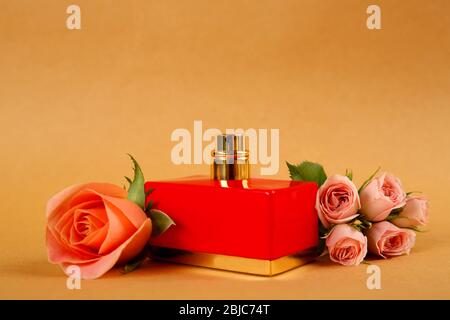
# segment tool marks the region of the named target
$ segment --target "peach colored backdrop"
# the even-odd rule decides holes
[[[450,298],[449,268],[450,188],[450,128],[450,2],[446,0],[357,1],[353,0],[247,0],[131,0],[127,1],[85,0],[64,1],[0,0],[0,125],[1,167],[0,298]],[[195,119],[202,120],[205,128],[279,128],[281,136],[280,159],[296,162],[306,159],[322,162],[330,174],[352,168],[358,184],[380,165],[400,176],[407,190],[423,190],[431,199],[432,219],[428,233],[420,234],[412,255],[386,261],[374,261],[382,268],[382,290],[366,289],[366,264],[351,269],[320,261],[273,278],[263,278],[217,271],[158,263],[125,276],[114,270],[100,280],[82,282],[82,290],[67,291],[64,276],[58,267],[47,263],[44,239],[44,208],[48,198],[67,185],[90,181],[108,181],[119,184],[132,170],[125,153],[132,153],[140,162],[148,179],[158,179],[209,172],[207,166],[174,166],[170,160],[170,133],[177,127],[191,128]],[[382,30],[371,31],[366,28],[366,7],[374,2],[382,7]],[[67,5],[79,4],[82,10],[82,30],[68,31],[65,26]],[[287,171],[281,162],[278,178],[288,178]]]

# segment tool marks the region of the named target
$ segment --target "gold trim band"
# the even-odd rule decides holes
[[[271,276],[279,274],[310,262],[317,256],[315,248],[299,252],[295,254],[286,256],[273,260],[267,260],[241,257],[206,253],[198,253],[175,249],[160,247],[152,247],[151,252],[151,257],[157,260],[166,261],[177,263],[204,267],[231,271],[266,276]]]

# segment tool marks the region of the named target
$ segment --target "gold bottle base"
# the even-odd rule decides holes
[[[198,253],[175,249],[160,247],[153,247],[151,251],[151,257],[156,260],[166,261],[171,262],[217,269],[251,274],[265,276],[273,276],[303,265],[314,260],[316,256],[316,249],[313,248],[273,260],[268,260],[240,257],[216,254],[202,253]]]

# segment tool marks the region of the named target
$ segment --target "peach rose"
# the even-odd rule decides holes
[[[384,258],[402,255],[405,254],[409,254],[411,249],[414,246],[416,234],[412,231],[407,229],[401,229],[386,220],[378,223],[373,224],[371,228],[367,231],[368,245],[369,251]]]
[[[328,249],[331,260],[346,266],[353,265],[359,265],[363,260],[367,253],[367,239],[361,232],[346,224],[339,224],[334,227],[326,240],[326,245]]]
[[[421,196],[412,196],[406,198],[406,204],[402,211],[401,211],[396,219],[389,220],[394,224],[399,227],[408,228],[413,228],[426,225],[428,222],[429,213],[428,212],[428,201],[425,197]]]
[[[46,237],[48,257],[50,262],[60,265],[64,271],[71,265],[76,265],[80,267],[82,279],[92,279],[100,277],[117,263],[123,263],[134,257],[141,251],[148,241],[151,233],[152,225],[150,220],[139,206],[127,199],[127,192],[118,186],[105,183],[88,183],[69,187],[57,194],[49,200],[46,210],[47,226]]]
[[[320,220],[325,227],[329,228],[331,224],[338,224],[347,222],[358,216],[358,211],[360,207],[360,202],[358,192],[356,187],[352,181],[348,177],[340,175],[335,175],[328,178],[322,186],[318,190],[316,198],[316,208]]]
[[[406,202],[406,195],[402,188],[400,180],[393,175],[389,173],[384,172],[370,182],[360,193],[361,207],[361,211],[366,219],[373,222],[378,222],[386,219],[391,212],[393,210],[404,206]]]

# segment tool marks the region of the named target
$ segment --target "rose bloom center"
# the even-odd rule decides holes
[[[84,248],[89,248],[90,251],[96,252],[99,246],[99,240],[103,239],[106,233],[107,221],[105,209],[101,207],[95,207],[93,208],[76,210],[73,217],[73,223],[70,232],[69,242],[73,245],[83,245]]]
[[[341,261],[348,261],[353,259],[358,255],[358,251],[357,248],[359,244],[358,242],[352,239],[344,239],[340,241],[339,241],[334,249],[332,253],[335,258]]]
[[[339,189],[334,189],[331,193],[329,197],[329,202],[331,206],[331,208],[335,209],[339,209],[341,207],[346,207],[349,202],[349,192],[343,188],[337,188]]]
[[[398,198],[398,194],[396,192],[395,188],[390,184],[385,182],[382,187],[382,191],[384,195],[385,196],[393,200],[394,201]]]

